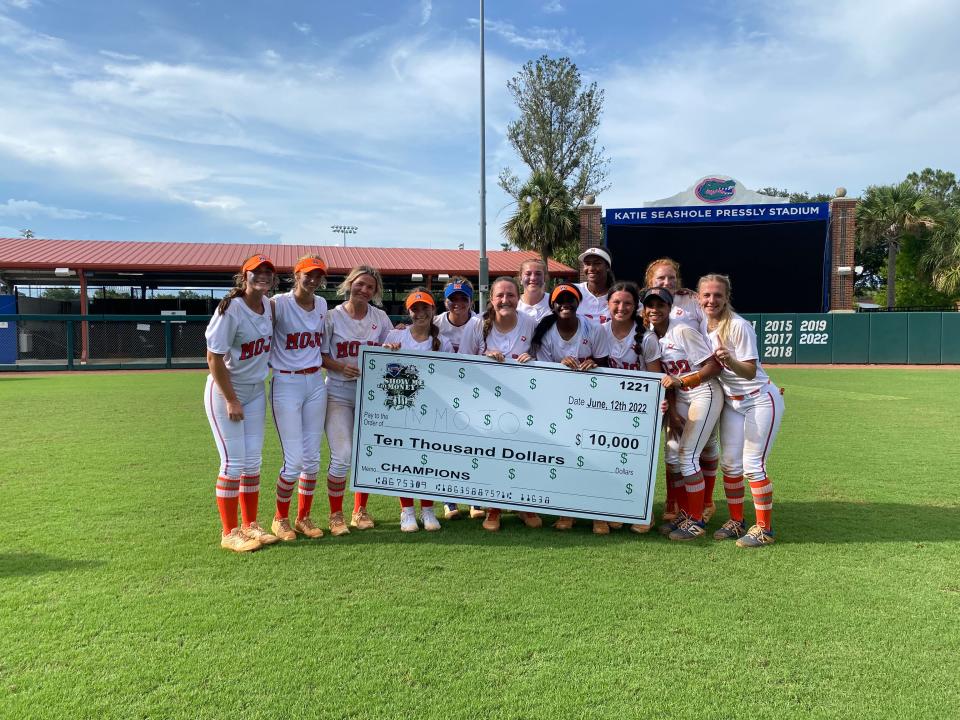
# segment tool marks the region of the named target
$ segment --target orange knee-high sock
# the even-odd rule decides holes
[[[327,480],[328,499],[330,507],[331,514],[342,512],[344,495],[346,484],[346,478],[338,478],[328,475]]]
[[[702,521],[703,517],[704,501],[704,493],[705,485],[702,473],[698,472],[693,475],[683,477],[685,487],[686,505],[685,509],[691,518],[696,521]]]
[[[743,522],[744,513],[743,509],[744,495],[744,481],[742,475],[736,476],[728,476],[724,474],[724,489],[727,502],[730,519],[740,522]]]
[[[301,475],[299,479],[298,492],[298,501],[297,520],[301,521],[309,516],[312,507],[312,503],[317,482],[315,477],[308,477]]]
[[[259,496],[260,482],[260,474],[255,475],[241,475],[240,484],[239,502],[242,524],[245,527],[251,523],[256,522]]]
[[[718,459],[707,460],[700,458],[701,470],[704,480],[705,485],[704,494],[704,505],[712,505],[718,465]]]
[[[673,472],[668,469],[665,474],[666,496],[666,502],[665,509],[668,511],[676,509],[679,503],[679,496],[682,490],[682,476]],[[680,484],[677,483],[679,477]]]
[[[689,513],[689,509],[687,505],[688,497],[685,491],[685,480],[683,475],[679,472],[673,475],[672,484],[673,484],[676,501],[678,508]]]
[[[219,476],[216,485],[215,495],[224,535],[228,534],[238,526],[238,500],[240,480]]]
[[[410,508],[414,507],[414,499],[407,497],[400,497],[399,500],[402,509]]]
[[[490,519],[495,519],[499,518],[501,513],[501,509],[497,508],[491,508],[487,510],[487,517]]]
[[[366,507],[369,495],[369,493],[358,492],[354,494],[354,512],[358,512],[361,507]]]
[[[769,477],[765,477],[758,480],[750,478],[750,487],[753,499],[756,515],[756,524],[768,530],[772,529],[772,519],[773,487]]]
[[[434,506],[434,502],[431,500],[421,500],[421,509],[426,508],[431,508]]]
[[[289,509],[296,481],[289,481],[278,475],[276,487],[276,510],[275,519],[285,519],[289,517]]]

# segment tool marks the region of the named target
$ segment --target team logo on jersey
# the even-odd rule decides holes
[[[397,363],[389,363],[385,369],[383,380],[377,387],[385,392],[386,396],[384,403],[387,408],[400,410],[405,408],[412,407],[417,394],[425,385],[424,381],[419,378],[418,368],[414,365],[404,365]]]
[[[725,202],[733,198],[735,191],[736,182],[733,180],[724,180],[719,178],[709,177],[701,181],[695,188],[695,196],[702,201],[709,203],[720,203]]]

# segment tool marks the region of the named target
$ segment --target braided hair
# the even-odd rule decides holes
[[[551,301],[551,314],[543,317],[538,324],[536,328],[530,344],[531,355],[536,356],[540,349],[543,340],[547,332],[557,324],[558,318],[554,309],[554,303]],[[569,294],[564,291],[557,295]],[[577,317],[578,325],[581,320]],[[578,305],[580,300],[578,296]]]
[[[244,295],[247,287],[246,282],[246,273],[242,270],[233,276],[234,284],[228,293],[219,303],[217,309],[218,314],[223,315],[227,310],[233,300]],[[271,293],[277,286],[277,277],[275,273],[271,289]],[[247,264],[245,259],[244,264]]]
[[[635,326],[634,343],[633,348],[638,357],[642,356],[642,339],[645,333],[645,329],[642,314],[642,305],[640,301],[640,291],[635,283],[628,281],[621,281],[614,284],[608,292],[607,299],[610,300],[615,293],[620,292],[626,292],[630,294],[635,304],[635,312],[634,316]]]

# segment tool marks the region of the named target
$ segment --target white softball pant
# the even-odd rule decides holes
[[[726,398],[720,420],[721,465],[724,475],[728,477],[743,476],[747,479],[757,481],[766,478],[765,462],[779,430],[784,410],[784,402],[779,389],[770,382],[758,394],[747,396],[741,400]]]
[[[282,479],[292,482],[302,475],[313,480],[319,472],[322,439],[327,405],[327,390],[321,373],[304,374],[280,373],[275,370],[271,383],[270,396],[271,407],[283,455],[284,462],[279,474]]]
[[[244,418],[238,422],[229,419],[226,400],[211,376],[208,376],[204,392],[204,405],[221,461],[220,476],[236,480],[242,476],[258,476],[261,468],[266,406],[264,383],[233,384],[233,388],[243,408]]]
[[[724,397],[718,382],[712,379],[689,391],[675,390],[675,401],[677,412],[686,420],[682,434],[678,437],[669,433],[666,442],[665,464],[677,466],[680,473],[684,476],[693,476],[701,471],[700,460],[702,454],[707,460],[717,456],[717,424],[724,406]],[[705,452],[705,447],[713,452]]]
[[[355,406],[355,400],[352,396],[348,399],[331,394],[327,399],[325,429],[330,453],[330,459],[328,475],[337,478],[345,478],[351,465],[352,444]]]

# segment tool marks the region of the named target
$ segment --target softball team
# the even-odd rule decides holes
[[[215,494],[222,525],[221,547],[236,552],[249,552],[277,541],[277,537],[264,531],[256,522],[266,407],[264,383],[268,373],[268,360],[273,337],[273,318],[267,293],[275,287],[275,267],[264,255],[254,255],[244,262],[232,289],[220,303],[206,329],[207,361],[210,371],[204,391],[204,404],[220,459],[220,465]],[[241,522],[236,521],[239,504]]]
[[[390,332],[383,343],[384,347],[393,350],[403,349],[424,352],[454,352],[450,342],[441,337],[439,327],[434,323],[435,301],[425,288],[417,288],[406,297],[405,305],[410,317],[410,325],[401,330],[394,330]],[[404,532],[416,532],[419,528],[415,513],[413,498],[400,497],[401,510],[400,529]],[[426,531],[439,531],[441,527],[434,513],[432,500],[421,500],[421,520]]]
[[[537,326],[530,347],[530,355],[538,360],[559,363],[572,370],[583,371],[607,365],[609,353],[608,338],[598,325],[583,317],[578,317],[578,309],[582,296],[577,286],[562,283],[554,288],[550,296],[552,313],[544,318]],[[552,525],[555,529],[564,531],[572,528],[575,522],[572,517],[562,516]],[[609,534],[610,528],[607,522],[600,520],[593,520],[593,530],[594,534]]]
[[[388,315],[379,308],[384,285],[377,269],[363,264],[352,269],[336,291],[345,300],[331,311],[316,291],[325,282],[327,266],[318,255],[303,256],[294,266],[292,291],[268,299],[277,282],[274,264],[262,254],[248,258],[206,328],[208,374],[203,400],[220,459],[215,496],[222,524],[221,547],[243,554],[276,542],[324,536],[311,517],[324,431],[330,450],[327,483],[330,534],[337,537],[351,532],[342,512],[351,454],[360,346],[384,345],[387,349],[484,355],[500,362],[553,361],[577,372],[602,367],[664,373],[661,383],[667,391],[665,459],[667,471],[667,501],[660,532],[676,542],[702,538],[713,511],[712,492],[718,464],[722,465],[729,518],[712,536],[717,540],[735,539],[737,547],[760,547],[774,543],[771,483],[765,463],[780,427],[784,406],[781,392],[769,379],[759,361],[755,329],[730,306],[730,278],[715,273],[701,278],[695,292],[683,289],[677,262],[663,257],[647,265],[643,292],[632,283],[615,283],[607,250],[592,247],[580,255],[587,281],[575,285],[563,283],[546,293],[547,269],[541,259],[526,260],[517,278],[499,277],[490,285],[490,299],[482,315],[472,312],[473,287],[467,278],[455,277],[443,288],[445,312],[436,315],[436,302],[426,288],[416,288],[404,301],[410,324],[394,330]],[[263,385],[271,367],[270,401],[284,459],[276,483],[276,509],[270,534],[256,523],[267,396]],[[365,493],[355,493],[350,526],[362,530],[374,528]],[[413,498],[401,498],[400,530],[407,533],[420,530]],[[471,517],[484,516],[482,528],[493,533],[501,528],[501,509],[472,507]],[[442,529],[430,500],[421,501],[420,523],[428,532]],[[745,482],[749,483],[757,521],[747,530],[743,507]],[[518,515],[528,527],[542,527],[540,516],[522,511]],[[604,534],[621,524],[593,521],[593,533]],[[569,531],[575,519],[560,516],[553,527]],[[447,520],[460,516],[455,503],[444,508]],[[291,526],[289,509],[297,488],[297,512]],[[632,532],[647,533],[650,525],[632,525]]]
[[[756,334],[751,324],[733,311],[730,303],[731,283],[726,275],[710,274],[701,278],[698,284],[698,293],[714,355],[723,367],[719,377],[725,400],[720,420],[721,465],[724,477],[724,486],[730,518],[713,536],[719,540],[736,538],[739,547],[759,547],[774,543],[772,521],[773,485],[766,473],[766,461],[779,430],[784,410],[782,395],[763,370],[759,357]],[[749,483],[756,514],[756,523],[746,531],[743,511],[744,481]]]
[[[363,264],[353,268],[338,288],[338,295],[347,299],[327,314],[325,341],[328,351],[323,356],[323,366],[327,371],[327,387],[328,395],[325,425],[330,455],[327,477],[327,483],[331,520],[342,519],[342,509],[352,449],[355,401],[355,383],[360,374],[358,366],[360,345],[378,346],[382,344],[393,327],[386,313],[378,307],[382,301],[382,278],[375,268]],[[351,526],[360,530],[372,529],[375,524],[367,509],[368,493],[355,493]],[[338,528],[336,534],[345,534],[346,528]]]
[[[319,256],[310,255],[300,258],[294,268],[294,288],[289,292],[275,296],[271,302],[274,318],[274,341],[271,346],[270,364],[273,369],[270,394],[271,407],[283,455],[283,462],[276,484],[276,512],[272,525],[272,532],[283,541],[294,541],[299,533],[309,538],[323,537],[323,531],[315,525],[310,516],[320,463],[320,451],[327,405],[327,390],[321,370],[324,345],[327,302],[314,293],[325,280],[326,264]],[[330,517],[331,534],[340,535],[348,532],[340,512]],[[298,486],[297,514],[292,528],[288,519],[294,486]]]

